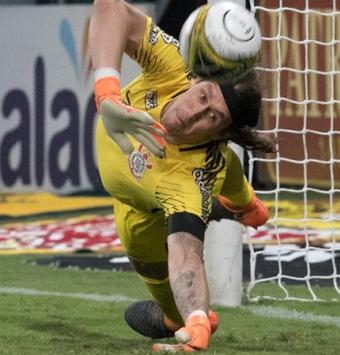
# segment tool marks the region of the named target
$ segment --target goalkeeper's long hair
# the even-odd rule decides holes
[[[251,122],[252,124],[248,125],[246,124],[240,127],[234,126],[226,130],[226,135],[227,139],[239,145],[247,150],[258,151],[268,153],[273,153],[278,151],[277,144],[278,144],[278,140],[269,135],[259,133],[253,127],[259,120],[261,113],[262,93],[258,75],[253,69],[240,81],[234,85],[234,89],[240,99],[239,105],[242,105],[242,112],[245,122]]]

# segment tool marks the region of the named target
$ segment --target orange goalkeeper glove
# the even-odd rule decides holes
[[[269,213],[268,209],[261,200],[256,197],[255,193],[253,194],[252,200],[246,205],[242,207],[233,205],[229,199],[225,197],[220,195],[217,199],[225,208],[234,214],[234,218],[239,222],[245,226],[250,226],[256,228],[266,223],[269,218]]]
[[[179,329],[175,334],[176,340],[180,343],[176,345],[168,344],[154,344],[152,348],[154,352],[166,351],[173,352],[193,352],[196,350],[204,350],[208,349],[209,341],[211,334],[211,325],[209,317],[202,311],[195,311],[188,317],[185,323],[185,326]]]
[[[153,120],[153,118],[145,112],[135,109],[130,106],[123,103],[120,91],[120,80],[114,76],[110,75],[108,76],[100,77],[95,81],[94,90],[97,109],[101,114],[102,120],[107,132],[125,154],[130,154],[133,150],[133,146],[127,136],[129,134],[146,147],[154,155],[160,157],[164,157],[164,152],[165,142],[164,138],[166,131],[162,125]]]

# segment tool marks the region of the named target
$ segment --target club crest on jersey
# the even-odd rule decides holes
[[[142,151],[143,146],[144,145],[140,144],[138,150],[133,152],[129,154],[128,158],[129,166],[130,171],[134,177],[138,180],[142,178],[146,169],[150,169],[152,168],[152,164],[148,162],[151,156],[151,154],[149,151],[143,152]]]
[[[152,109],[156,107],[157,107],[158,103],[157,96],[157,91],[155,90],[147,90],[145,94],[145,108],[148,110]]]

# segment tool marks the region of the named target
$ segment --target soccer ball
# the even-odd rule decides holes
[[[180,37],[180,50],[188,66],[194,74],[204,78],[209,78],[217,81],[220,83],[235,83],[248,73],[259,60],[261,41],[261,33],[260,28],[253,14],[243,7],[234,3],[226,1],[222,1],[209,5],[204,5],[192,12],[185,22],[181,30]]]

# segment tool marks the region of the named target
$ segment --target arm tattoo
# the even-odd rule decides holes
[[[171,286],[178,309],[184,321],[192,311],[200,309],[208,313],[208,289],[203,260],[203,243],[191,234],[182,232],[172,234],[168,237],[169,259],[169,274]]]

